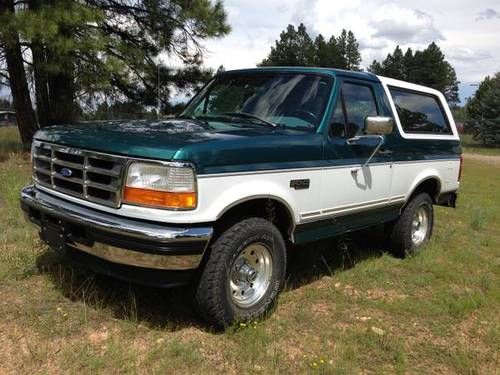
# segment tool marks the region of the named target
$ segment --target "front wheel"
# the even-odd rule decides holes
[[[408,254],[414,254],[419,252],[428,242],[432,234],[434,220],[433,207],[431,197],[426,193],[420,193],[411,199],[405,207],[400,217],[388,228],[390,243],[392,249],[395,255],[403,257]]]
[[[218,328],[223,329],[238,321],[246,321],[260,317],[269,311],[274,305],[278,294],[284,283],[286,267],[286,249],[284,240],[278,229],[270,222],[261,218],[248,218],[237,223],[225,231],[211,246],[209,258],[202,272],[195,294],[195,304],[200,316]]]

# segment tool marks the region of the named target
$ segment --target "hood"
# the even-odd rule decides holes
[[[129,156],[167,160],[175,159],[176,152],[190,144],[218,139],[229,139],[249,135],[270,131],[266,129],[242,129],[241,126],[237,127],[225,126],[230,129],[214,131],[199,121],[173,119],[169,120],[149,121],[143,120],[125,121],[85,122],[76,124],[51,126],[38,131],[35,136],[37,140],[108,153]],[[231,135],[231,129],[235,134]]]
[[[44,128],[35,134],[35,139],[53,143],[112,154],[149,159],[191,161],[196,165],[198,173],[214,173],[236,171],[240,169],[271,169],[276,164],[287,164],[281,167],[297,167],[302,162],[309,160],[318,160],[321,156],[321,136],[314,133],[282,128],[274,129],[261,126],[251,126],[240,123],[211,123],[207,125],[196,120],[171,119],[158,121],[118,121],[87,123],[82,123],[71,125],[61,125]]]

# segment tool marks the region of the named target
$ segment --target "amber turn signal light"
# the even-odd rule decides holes
[[[197,202],[196,192],[169,192],[153,190],[141,188],[125,187],[123,199],[126,203],[130,203],[162,208],[179,209],[195,209]]]

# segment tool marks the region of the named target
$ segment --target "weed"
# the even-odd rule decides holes
[[[483,229],[487,221],[486,213],[484,209],[480,207],[481,208],[474,208],[471,213],[471,219],[470,224],[471,228],[477,231]]]

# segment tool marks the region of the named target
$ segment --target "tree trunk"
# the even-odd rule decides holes
[[[74,89],[73,70],[68,68],[58,74],[53,75],[49,79],[49,87],[51,115],[49,119],[49,124],[67,124],[73,122],[75,113],[74,108]]]
[[[16,112],[18,126],[24,150],[30,150],[32,140],[34,134],[38,128],[36,117],[32,104],[23,61],[20,43],[18,34],[10,35],[10,40],[3,41],[5,56],[9,77],[10,87]],[[15,10],[13,0],[0,0],[0,13],[7,12],[13,14]]]
[[[59,69],[55,72],[51,72],[48,76],[49,100],[50,113],[49,120],[49,124],[67,124],[73,122],[75,117],[75,81],[75,66],[74,57],[71,52],[62,56],[60,51],[48,49],[46,51],[47,62],[50,66],[53,56],[57,56],[57,60],[62,61],[59,65]],[[61,27],[59,33],[70,36],[73,31]]]
[[[45,48],[42,41],[34,39],[31,44],[35,90],[37,112],[39,125],[42,127],[49,125],[50,110],[50,106],[48,86],[48,75],[44,68],[47,64],[45,50]],[[33,11],[38,11],[41,6],[41,0],[29,0],[28,3],[29,9]]]
[[[35,87],[36,102],[38,119],[41,128],[50,124],[49,120],[50,114],[50,105],[48,87],[48,78],[47,73],[43,70],[46,63],[43,46],[40,42],[34,41],[31,46],[33,63],[33,68]]]

